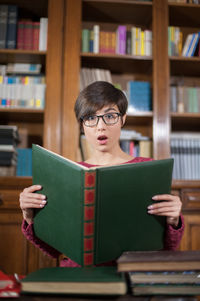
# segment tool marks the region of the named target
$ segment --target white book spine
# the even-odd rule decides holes
[[[48,18],[40,18],[40,23],[39,40],[39,50],[42,51],[46,51],[47,49],[47,41],[48,25]]]
[[[94,31],[94,53],[99,53],[99,33],[100,29],[99,25],[94,25],[93,29]]]

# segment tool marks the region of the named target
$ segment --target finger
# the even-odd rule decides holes
[[[152,197],[153,200],[158,201],[163,201],[161,200],[167,201],[178,200],[176,201],[180,200],[178,196],[176,196],[168,194],[159,194],[161,195],[156,195]]]
[[[27,199],[33,199],[37,200],[37,199],[39,200],[46,199],[46,196],[42,194],[38,193],[27,193],[24,192],[20,193],[20,201],[23,201]]]
[[[180,208],[178,207],[170,208],[172,207],[163,207],[165,208],[160,208],[152,209],[148,210],[149,215],[150,214],[162,215],[171,216],[169,215],[175,216],[179,216],[180,212]]]
[[[173,202],[167,202],[163,201],[161,202],[149,205],[147,208],[149,209],[153,209],[162,208],[169,207],[174,208],[172,207],[177,208],[181,208],[181,204],[177,203],[179,202],[175,202],[171,201]]]
[[[40,200],[30,199],[26,201],[25,201],[19,204],[22,206],[20,206],[22,210],[36,208],[43,208],[46,204],[47,203],[46,200]]]
[[[41,190],[42,188],[42,186],[40,185],[33,185],[29,187],[28,187],[23,190],[23,192],[29,193],[30,192],[34,192],[38,190]]]

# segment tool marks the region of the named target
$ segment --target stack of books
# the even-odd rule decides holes
[[[16,126],[2,125],[0,125],[0,176],[14,176],[16,173],[17,155],[16,148],[19,141],[19,139],[18,130]]]
[[[200,251],[150,251],[144,252],[137,251],[139,252],[124,252],[119,258],[117,262],[118,266],[118,272],[122,272],[127,273],[127,277],[129,282],[129,291],[134,295],[200,295]]]
[[[117,262],[117,266],[86,267],[66,268],[59,267],[47,268],[43,268],[31,273],[24,278],[21,283],[23,293],[37,293],[81,295],[108,295],[113,296],[129,294],[137,296],[165,295],[195,296],[200,294],[200,251],[153,251],[139,252],[126,252],[121,255]]]

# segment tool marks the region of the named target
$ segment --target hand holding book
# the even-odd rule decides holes
[[[45,206],[46,202],[46,196],[42,194],[34,192],[38,191],[42,189],[42,186],[40,185],[33,185],[29,187],[24,189],[22,193],[20,193],[20,200],[19,198],[20,203],[20,207],[22,211],[24,220],[26,220],[27,223],[30,224],[33,222],[34,212],[33,208],[42,208]]]
[[[167,194],[163,194],[161,195],[157,195],[151,198],[157,202],[148,206],[148,212],[149,214],[153,214],[161,216],[165,216],[167,217],[166,222],[176,228],[177,227],[179,223],[179,219],[181,211],[182,204],[179,197],[177,196]]]

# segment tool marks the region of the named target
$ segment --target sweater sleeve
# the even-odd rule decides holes
[[[184,219],[182,215],[182,213],[180,216],[179,223],[178,227],[176,229],[172,227],[173,226],[167,224],[166,226],[165,233],[164,246],[164,250],[176,250],[179,246],[183,235],[184,229]]]
[[[34,232],[33,223],[29,224],[24,220],[23,219],[22,226],[22,232],[27,239],[28,240],[50,257],[57,258],[59,257],[61,253],[41,240],[37,237],[36,237]]]

